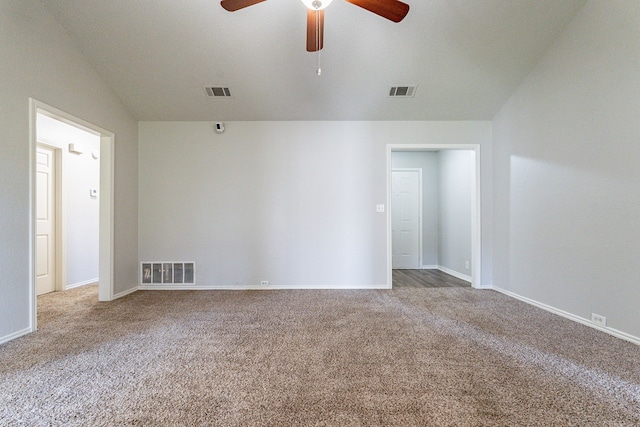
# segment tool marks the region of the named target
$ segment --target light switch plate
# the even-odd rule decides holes
[[[382,213],[385,212],[385,205],[383,204],[379,204],[377,205],[376,206],[376,212]]]

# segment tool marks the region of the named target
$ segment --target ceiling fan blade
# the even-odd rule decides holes
[[[396,23],[402,21],[409,11],[409,5],[397,0],[346,0],[347,2],[363,8],[382,17],[390,20]]]
[[[313,52],[321,50],[323,47],[324,23],[324,10],[308,10],[307,17],[307,52]]]
[[[226,10],[231,12],[251,6],[261,2],[266,1],[267,0],[222,0],[220,3],[222,7]]]

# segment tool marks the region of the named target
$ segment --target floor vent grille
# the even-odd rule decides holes
[[[142,285],[173,284],[195,284],[195,262],[165,261],[157,261],[155,262],[142,262],[140,275]]]

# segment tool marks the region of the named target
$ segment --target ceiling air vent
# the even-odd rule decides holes
[[[212,98],[229,98],[232,96],[228,87],[218,86],[206,86],[204,87],[207,97]]]
[[[415,85],[411,86],[392,86],[390,89],[389,93],[389,97],[413,97],[415,93],[417,87],[418,86]]]

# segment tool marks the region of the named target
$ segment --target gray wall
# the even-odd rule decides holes
[[[115,271],[116,293],[135,286],[137,269],[137,172],[137,129],[135,121],[69,38],[62,27],[49,17],[42,3],[36,0],[3,0],[0,4],[0,91],[0,142],[1,146],[0,167],[0,296],[0,341],[27,332],[30,326],[29,241],[29,182],[30,178],[29,141],[29,96],[115,133]]]
[[[140,139],[139,166],[140,260],[194,260],[198,267],[198,286],[254,286],[267,279],[274,286],[309,287],[385,286],[387,281],[387,231],[386,214],[376,213],[376,204],[387,203],[387,144],[460,144],[479,143],[490,159],[491,129],[488,122],[228,122],[224,134],[215,134],[212,122],[141,122],[139,126]],[[488,186],[485,190],[489,203],[491,190]],[[491,280],[484,277],[480,280],[487,284]]]
[[[640,262],[640,1],[589,1],[578,14],[494,120],[494,228],[495,232],[494,285],[587,319],[594,313],[606,316],[610,327],[640,337],[640,289],[638,276]]]
[[[462,150],[446,150],[438,153],[439,165],[439,193],[440,197],[439,212],[439,265],[467,276],[471,276],[471,271],[466,262],[471,263],[472,229],[471,218],[472,195],[475,191],[474,185],[475,161],[474,151]]]

